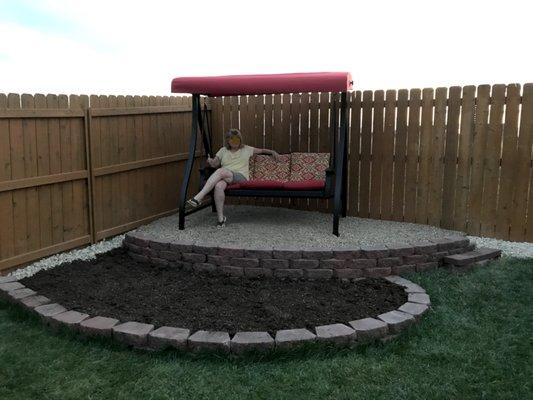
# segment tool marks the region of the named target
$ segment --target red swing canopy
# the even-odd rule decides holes
[[[201,94],[209,96],[222,96],[268,94],[315,92],[340,92],[351,90],[353,85],[351,74],[347,72],[317,72],[309,73],[263,74],[259,75],[235,75],[200,77],[179,77],[172,80],[171,93],[182,93]]]

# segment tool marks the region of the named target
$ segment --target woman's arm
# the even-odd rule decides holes
[[[275,150],[265,149],[255,148],[254,146],[254,150],[253,153],[256,154],[268,154],[274,157],[274,158],[277,162],[279,159],[279,155]]]
[[[207,161],[209,165],[213,168],[217,168],[221,165],[221,161],[219,157],[217,156],[213,157],[215,158],[208,158]]]

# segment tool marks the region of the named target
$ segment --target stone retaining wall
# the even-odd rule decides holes
[[[283,278],[330,279],[352,279],[364,277],[380,277],[432,270],[442,266],[444,257],[468,252],[474,250],[474,245],[465,237],[446,238],[407,245],[402,244],[379,247],[363,247],[355,249],[325,249],[303,250],[292,247],[278,248],[267,247],[250,249],[206,243],[179,242],[150,237],[140,232],[131,232],[126,235],[124,243],[133,259],[160,265],[173,265],[181,268],[207,272],[220,273],[232,276],[246,276],[250,277],[271,276]]]

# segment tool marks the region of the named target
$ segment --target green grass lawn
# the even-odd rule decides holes
[[[451,399],[532,399],[531,337],[532,328],[533,260],[504,259],[460,276],[443,271],[413,275],[409,278],[422,285],[431,296],[432,310],[421,323],[390,342],[343,350],[309,348],[296,354],[274,354],[265,358],[251,357],[240,359],[212,356],[195,356],[170,352],[152,354],[129,350],[107,341],[81,341],[67,332],[53,333],[16,307],[0,301],[0,399],[247,399]]]

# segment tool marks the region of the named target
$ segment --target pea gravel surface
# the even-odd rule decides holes
[[[271,207],[265,207],[238,205],[225,206],[226,225],[223,229],[216,227],[217,215],[207,208],[187,216],[185,230],[179,231],[177,214],[160,219],[137,229],[153,238],[190,241],[197,243],[214,243],[218,245],[227,244],[246,248],[286,246],[294,246],[300,249],[313,249],[352,248],[362,246],[374,246],[392,244],[409,244],[431,239],[464,236],[461,232],[442,229],[426,225],[367,219],[352,217],[340,218],[340,237],[332,235],[332,214]]]

